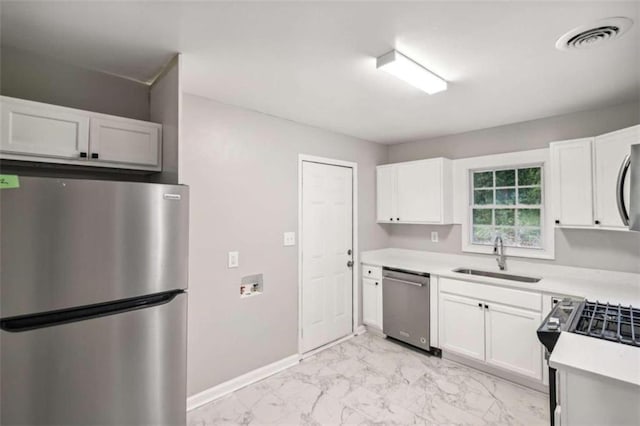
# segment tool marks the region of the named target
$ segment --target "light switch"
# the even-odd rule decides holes
[[[436,231],[432,231],[431,234],[431,241],[437,243],[438,241],[438,232]]]
[[[284,246],[295,246],[296,243],[295,238],[295,232],[285,232],[284,235]]]
[[[228,252],[228,268],[237,268],[239,265],[239,252],[237,251],[230,251],[232,252]]]

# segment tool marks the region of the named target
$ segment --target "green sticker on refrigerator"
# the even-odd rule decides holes
[[[0,175],[0,189],[8,189],[19,188],[19,179],[17,175]]]

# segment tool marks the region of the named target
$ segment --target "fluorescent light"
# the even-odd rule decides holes
[[[447,82],[414,61],[395,50],[390,52],[377,58],[377,68],[385,71],[401,79],[415,87],[424,91],[429,94],[437,93],[447,89]]]

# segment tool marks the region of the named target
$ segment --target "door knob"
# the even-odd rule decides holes
[[[349,267],[352,267],[353,265],[353,261],[349,260],[347,263],[348,268]]]

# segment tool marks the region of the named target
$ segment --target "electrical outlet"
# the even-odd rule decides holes
[[[432,231],[431,234],[431,241],[437,243],[438,241],[438,232],[436,231]]]
[[[295,232],[285,232],[283,238],[283,242],[284,246],[295,246],[296,242],[295,241]]]
[[[237,268],[239,265],[239,252],[237,251],[230,251],[232,252],[228,252],[228,268]]]

